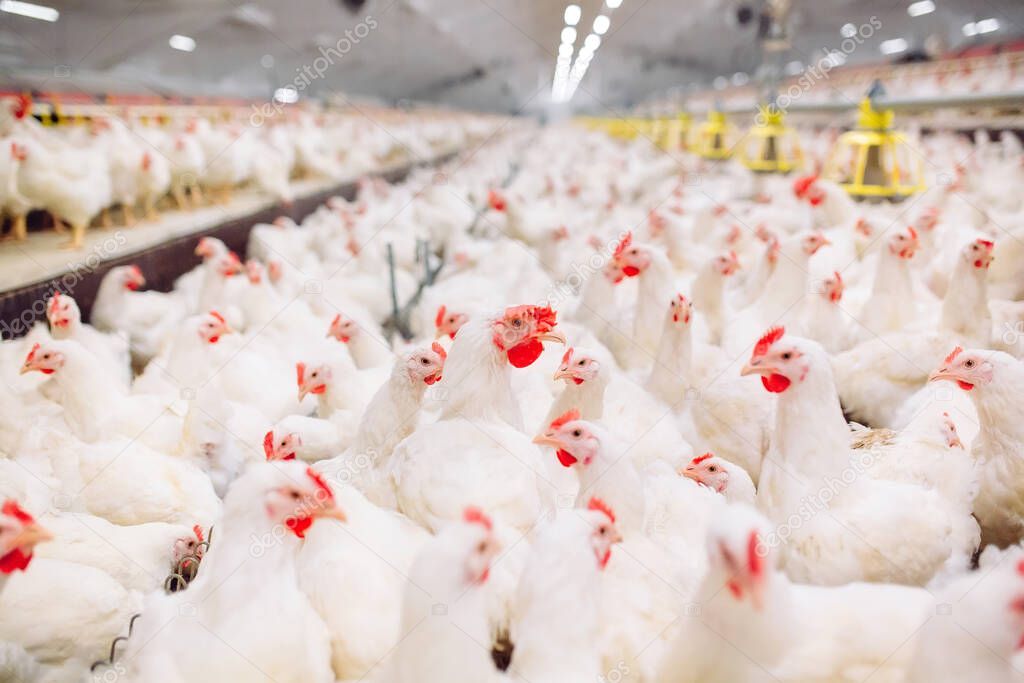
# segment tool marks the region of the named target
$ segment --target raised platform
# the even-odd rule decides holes
[[[84,320],[88,320],[100,281],[110,268],[133,263],[139,265],[147,280],[146,289],[169,292],[176,278],[201,261],[194,253],[197,236],[214,235],[243,257],[251,227],[258,223],[267,223],[282,215],[300,221],[333,195],[353,199],[357,189],[355,180],[339,184],[321,181],[301,181],[296,184],[296,198],[291,206],[285,207],[256,192],[239,193],[228,205],[203,207],[191,212],[165,212],[157,222],[140,223],[134,227],[89,228],[82,250],[64,252],[58,245],[68,237],[52,231],[32,232],[24,243],[0,242],[0,337],[10,339],[24,335],[34,322],[45,318],[45,303],[55,289],[74,296],[81,309]],[[417,164],[384,169],[374,174],[393,182],[401,181]],[[455,155],[451,152],[434,159],[429,164],[441,163]]]

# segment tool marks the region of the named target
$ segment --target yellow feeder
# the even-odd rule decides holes
[[[733,146],[732,142],[735,136],[735,130],[728,122],[724,113],[713,109],[708,114],[708,119],[695,129],[693,137],[690,143],[690,149],[703,158],[715,160],[722,160],[730,158],[733,152]]]
[[[853,197],[859,199],[888,199],[896,202],[925,190],[923,175],[923,163],[920,155],[915,153],[901,133],[892,131],[893,110],[878,111],[874,108],[871,93],[860,103],[857,129],[842,134],[825,166],[823,177],[836,182]]]
[[[690,123],[690,115],[684,112],[675,117],[666,116],[659,119],[658,135],[655,139],[660,149],[670,151],[682,149],[686,149],[686,137],[689,131]]]
[[[756,123],[748,132],[738,147],[740,161],[749,169],[758,173],[779,173],[786,174],[803,167],[804,158],[797,134],[794,130],[784,125],[784,114],[776,105],[770,104],[760,108]]]

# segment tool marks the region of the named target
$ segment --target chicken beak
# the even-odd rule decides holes
[[[34,370],[34,369],[29,363],[25,363],[20,369],[19,374],[22,375],[26,374]]]
[[[748,363],[740,370],[740,375],[744,376],[756,374],[761,375],[766,375],[775,372],[773,368],[765,366],[759,366],[752,363]]]
[[[435,335],[434,339],[436,340],[441,338],[442,337],[446,334],[445,330],[442,328],[437,328],[435,331]]]
[[[532,443],[539,445],[545,445],[557,448],[561,447],[560,443],[553,435],[547,434],[539,434],[533,438]]]
[[[552,330],[537,337],[540,341],[550,341],[557,342],[564,345],[568,342],[564,334],[559,330]]]
[[[36,523],[31,523],[22,529],[11,541],[9,550],[24,547],[32,547],[39,543],[53,539],[53,534],[43,527]]]
[[[697,483],[702,483],[696,471],[687,468],[679,472],[682,476],[691,480]]]
[[[959,379],[953,371],[945,369],[940,369],[929,373],[928,382],[941,380],[956,381]]]
[[[333,519],[343,523],[347,521],[347,517],[343,510],[335,505],[330,507],[322,508],[317,511],[314,516],[320,519]]]
[[[618,527],[613,525],[611,528],[611,533],[610,542],[613,544],[620,543],[624,540],[621,532]]]
[[[304,386],[300,386],[298,394],[298,401],[300,402],[311,392]]]
[[[573,377],[572,373],[568,369],[564,369],[560,368],[553,376],[553,380],[557,381],[561,379],[572,379]]]

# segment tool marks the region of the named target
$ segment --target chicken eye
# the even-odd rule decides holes
[[[599,527],[599,533],[602,537],[603,536],[607,534],[608,528],[604,526]]]
[[[311,377],[316,378],[318,374],[318,371],[314,371],[311,373]]]
[[[582,367],[583,366],[587,363],[586,362],[585,360],[580,360],[577,365]]]
[[[792,356],[791,352],[786,352],[782,354],[781,358],[784,360],[790,360]]]
[[[717,467],[713,465],[709,467],[709,472],[715,472],[717,471]]]
[[[972,368],[974,367],[975,363],[974,361],[969,359],[965,361],[964,366],[966,368]]]
[[[429,360],[428,359],[424,357],[425,358],[421,358],[420,361],[422,365],[427,365],[429,364]]]
[[[280,443],[280,446],[283,447],[286,445],[286,441],[284,440],[283,439]]]
[[[580,429],[575,429],[577,430],[573,430],[572,435],[575,437],[580,437],[582,433]]]
[[[293,490],[294,491],[291,491],[290,495],[293,500],[297,500],[301,497],[299,493],[298,492]]]
[[[481,554],[483,554],[487,549],[487,542],[485,541],[481,541],[477,546],[477,552]]]

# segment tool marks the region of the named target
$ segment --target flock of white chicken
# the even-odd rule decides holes
[[[933,169],[932,189],[899,205],[859,205],[823,179],[766,177],[563,125],[542,128],[514,121],[478,149],[398,183],[364,182],[355,200],[333,199],[302,221],[254,226],[244,262],[213,236],[197,240],[203,264],[181,276],[170,293],[143,291],[146,276],[136,267],[114,267],[105,276],[87,325],[70,292],[52,294],[47,323],[0,347],[0,679],[23,681],[487,682],[1024,681],[1024,457],[1024,341],[1024,214],[1020,144],[937,134],[917,143]],[[384,322],[411,297],[412,341],[389,341]],[[183,591],[165,592],[166,577],[185,568],[197,575]],[[430,257],[444,261],[436,281],[414,296]],[[808,132],[812,157],[825,147]]]
[[[226,121],[197,117],[171,119],[166,125],[158,125],[126,113],[124,117],[94,117],[88,126],[45,127],[30,116],[24,102],[3,101],[0,114],[0,213],[11,221],[10,237],[19,241],[27,238],[27,215],[34,210],[45,210],[52,216],[56,229],[72,228],[68,247],[79,248],[90,223],[112,226],[111,208],[120,208],[123,225],[134,225],[138,208],[147,221],[157,220],[159,200],[170,196],[178,209],[196,208],[206,199],[222,203],[230,201],[233,189],[250,185],[288,205],[294,200],[293,177],[315,177],[338,182],[377,170],[384,165],[431,159],[466,142],[461,136],[474,122],[452,126],[453,118],[425,118],[412,116],[383,128],[363,118],[330,111],[317,115],[301,110],[284,110],[276,117],[265,118],[260,126],[238,123],[236,115]]]

